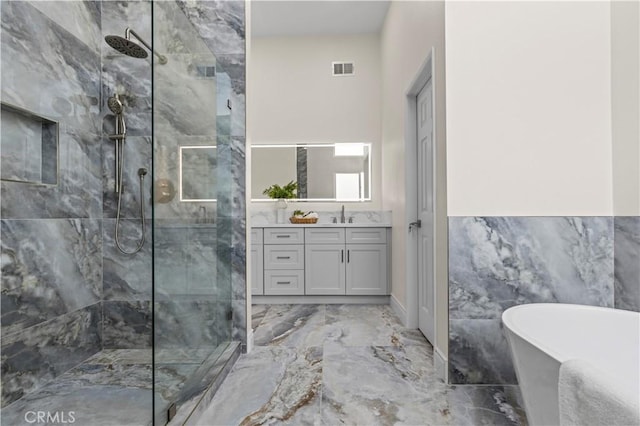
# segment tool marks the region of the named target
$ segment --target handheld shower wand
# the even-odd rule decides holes
[[[140,194],[140,213],[142,225],[142,236],[133,252],[129,252],[123,249],[119,240],[119,230],[123,189],[124,152],[126,136],[126,126],[124,118],[124,107],[117,93],[112,96],[108,100],[108,107],[115,115],[115,134],[109,135],[109,139],[114,140],[115,144],[115,191],[118,195],[116,224],[115,231],[115,240],[117,248],[124,254],[131,255],[140,251],[145,242],[146,226],[144,208],[144,178],[147,173],[147,169],[141,167],[138,171]]]
[[[108,99],[108,106],[115,116],[115,134],[109,135],[109,139],[114,140],[115,142],[115,166],[116,170],[115,177],[115,192],[119,194],[121,183],[122,174],[121,159],[122,152],[120,151],[124,149],[124,141],[126,138],[126,127],[123,116],[124,107],[117,93]]]

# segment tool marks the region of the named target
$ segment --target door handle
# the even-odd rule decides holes
[[[350,263],[350,250],[347,250],[347,263]]]
[[[409,232],[411,232],[412,231],[414,227],[421,228],[421,221],[419,218],[418,220],[409,224]]]
[[[341,250],[341,263],[344,263],[344,250]]]

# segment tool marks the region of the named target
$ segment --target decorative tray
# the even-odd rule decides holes
[[[313,224],[317,223],[318,219],[319,218],[302,218],[290,217],[290,222],[294,224]]]

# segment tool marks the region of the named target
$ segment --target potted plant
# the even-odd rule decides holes
[[[295,192],[297,188],[297,183],[291,180],[289,183],[283,186],[277,185],[279,184],[274,184],[264,190],[263,194],[273,199],[289,199],[296,198],[296,194]]]
[[[287,206],[286,200],[289,199],[296,198],[297,182],[291,181],[283,186],[277,184],[273,184],[262,192],[269,197],[278,200],[276,204],[277,209],[276,211],[278,223],[285,223],[285,213]]]

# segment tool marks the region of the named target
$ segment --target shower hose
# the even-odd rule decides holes
[[[120,183],[118,191],[117,213],[115,231],[115,240],[117,248],[124,254],[131,255],[138,253],[142,248],[145,242],[146,227],[144,209],[144,178],[147,173],[147,169],[143,168],[138,169],[140,200],[140,214],[142,226],[142,235],[135,248],[133,251],[126,251],[121,245],[119,239],[119,228],[121,212],[121,208],[123,189],[123,182],[122,177],[123,173],[124,153],[124,145],[125,139],[121,138],[122,146],[118,153],[116,149],[116,156],[120,156],[118,163],[118,179]],[[120,143],[117,139],[116,144]]]

